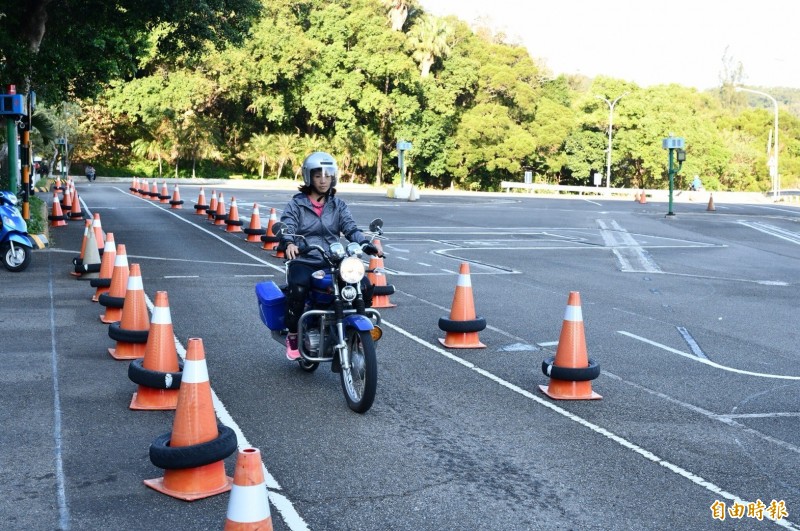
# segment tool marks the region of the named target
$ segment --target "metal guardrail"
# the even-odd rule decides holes
[[[638,198],[643,191],[647,198],[656,201],[669,201],[669,190],[655,189],[611,188],[609,192],[605,187],[556,185],[540,183],[526,183],[506,181],[501,181],[501,189],[505,192],[509,192],[513,189],[527,191],[538,194],[591,196],[607,197],[610,192],[611,197],[633,199]],[[694,202],[707,201],[712,193],[715,201],[740,202],[774,202],[770,195],[757,192],[743,192],[713,191],[707,190],[701,191],[673,190],[673,200],[680,202]],[[790,204],[800,204],[800,190],[782,190],[778,201]]]

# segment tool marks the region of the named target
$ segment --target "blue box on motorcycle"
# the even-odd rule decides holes
[[[281,330],[286,327],[284,323],[285,303],[285,295],[277,285],[272,281],[264,281],[256,284],[255,289],[258,301],[262,322],[271,330]]]

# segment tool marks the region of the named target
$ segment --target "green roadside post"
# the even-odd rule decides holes
[[[668,149],[668,158],[669,194],[668,211],[667,216],[674,216],[673,205],[673,196],[675,175],[680,171],[682,164],[686,159],[685,142],[684,138],[674,137],[671,133],[670,136],[662,140],[662,148]],[[674,165],[674,159],[679,163],[676,169]]]

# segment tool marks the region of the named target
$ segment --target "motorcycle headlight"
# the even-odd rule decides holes
[[[365,274],[365,267],[363,263],[359,258],[353,257],[346,257],[341,263],[339,273],[342,280],[347,283],[352,284],[359,283]]]

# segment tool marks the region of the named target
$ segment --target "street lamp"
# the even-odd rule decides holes
[[[736,92],[748,92],[763,96],[771,100],[774,107],[774,130],[773,137],[772,156],[768,163],[770,167],[770,173],[772,178],[773,200],[777,201],[780,195],[780,182],[778,160],[778,104],[776,99],[772,96],[766,93],[756,90],[737,86],[735,89]]]
[[[619,100],[624,96],[628,94],[627,90],[613,101],[613,102],[604,97],[599,95],[595,95],[595,98],[603,100],[608,104],[609,108],[608,144],[606,170],[606,195],[610,196],[610,186],[611,164],[612,140],[613,112],[614,107]]]

